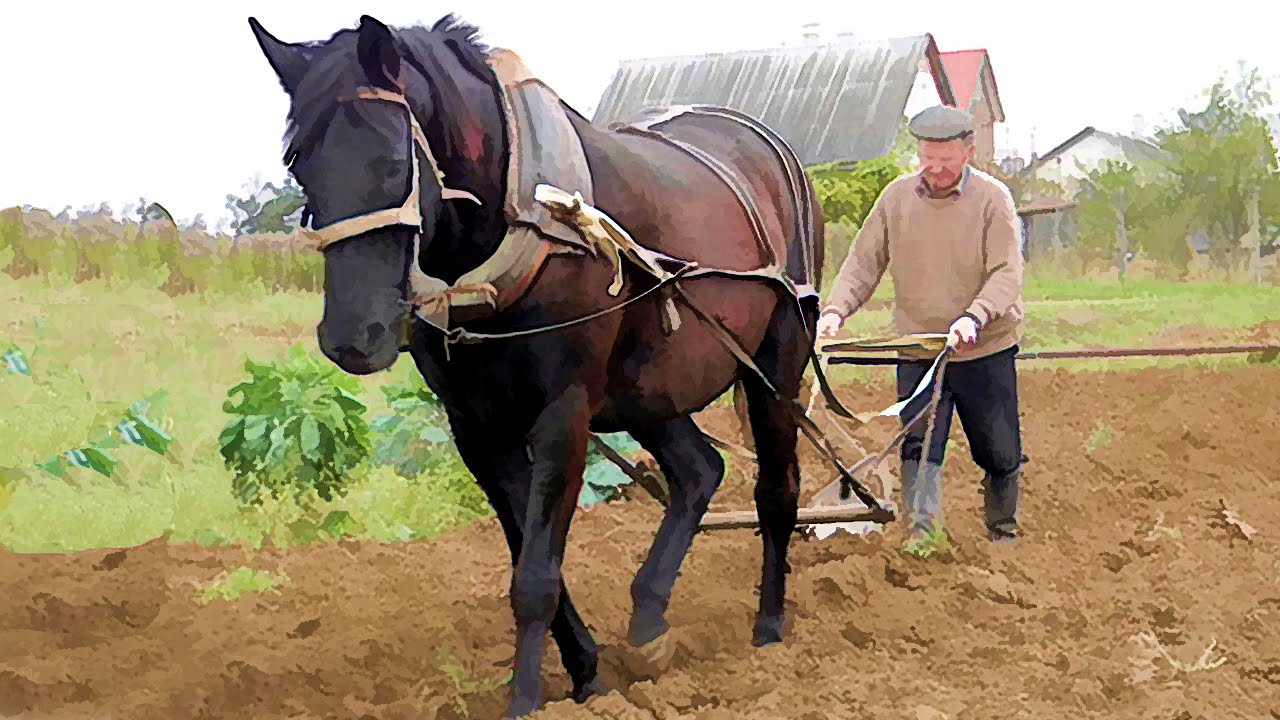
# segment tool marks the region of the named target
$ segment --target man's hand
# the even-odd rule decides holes
[[[972,349],[977,340],[977,325],[973,318],[966,315],[959,318],[950,326],[947,345],[962,352]]]
[[[837,313],[833,312],[827,312],[822,314],[817,324],[817,334],[819,338],[834,338],[843,325],[844,321],[842,317]]]

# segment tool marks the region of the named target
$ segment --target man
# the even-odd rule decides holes
[[[920,172],[900,177],[888,185],[876,201],[840,271],[817,327],[821,337],[834,337],[847,319],[871,297],[886,269],[890,268],[895,291],[893,321],[899,333],[948,332],[948,345],[955,349],[942,376],[944,385],[922,477],[919,472],[927,420],[911,429],[901,448],[903,488],[913,542],[920,542],[931,529],[941,526],[941,474],[953,409],[957,412],[976,464],[984,471],[985,521],[991,541],[1016,539],[1022,456],[1015,359],[1021,339],[1023,263],[1020,225],[1009,189],[995,178],[970,166],[974,153],[972,117],[960,109],[936,105],[913,117],[908,127],[919,143]],[[905,351],[897,373],[899,400],[908,398],[934,360],[923,352]],[[932,398],[931,386],[900,414],[904,422],[918,413]]]

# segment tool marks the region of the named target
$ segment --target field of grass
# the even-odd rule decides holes
[[[61,551],[97,546],[131,546],[170,531],[172,541],[227,542],[288,542],[288,526],[304,514],[294,501],[267,502],[262,508],[244,509],[230,494],[231,476],[218,452],[218,434],[230,417],[222,411],[228,388],[245,379],[244,360],[270,361],[283,358],[291,344],[302,343],[314,352],[314,325],[319,296],[301,293],[262,293],[255,296],[184,295],[175,298],[155,289],[112,286],[103,280],[72,284],[41,275],[15,280],[0,272],[0,302],[7,310],[0,338],[26,353],[32,376],[0,372],[0,415],[5,441],[0,444],[0,467],[28,467],[109,429],[124,407],[159,390],[167,391],[163,427],[176,441],[167,458],[132,446],[115,451],[121,465],[111,479],[76,467],[69,481],[38,473],[10,489],[11,501],[0,513],[0,543],[18,551]],[[362,471],[350,493],[313,511],[348,510],[373,536],[391,540],[435,533],[477,513],[479,496],[459,462],[445,463],[435,475],[409,483],[384,466]],[[410,377],[411,363],[401,362],[390,373],[364,381],[361,397],[372,417],[387,410],[377,386]]]
[[[38,472],[0,486],[0,544],[21,552],[54,552],[88,548],[131,546],[165,534],[174,542],[286,544],[298,538],[291,529],[300,518],[316,519],[342,509],[357,521],[360,535],[391,541],[433,535],[488,511],[457,457],[450,457],[414,481],[407,481],[385,466],[361,468],[346,496],[302,506],[291,500],[267,502],[260,507],[243,507],[230,493],[231,474],[218,453],[218,435],[229,418],[222,408],[229,388],[246,379],[245,360],[281,360],[295,343],[316,354],[314,327],[322,306],[315,292],[236,284],[225,266],[206,290],[179,292],[164,289],[163,274],[138,283],[112,272],[77,282],[70,272],[0,273],[0,305],[6,309],[0,331],[0,353],[14,345],[27,355],[31,376],[0,371],[0,468],[27,468],[111,427],[123,408],[160,390],[168,392],[161,425],[176,441],[167,458],[131,446],[116,451],[120,466],[112,479],[77,468],[64,480]],[[1073,348],[1103,345],[1164,345],[1249,341],[1254,326],[1280,318],[1280,287],[1172,283],[1138,278],[1123,287],[1108,281],[1062,280],[1030,275],[1026,349]],[[378,386],[414,378],[412,364],[404,359],[389,373],[361,379],[361,398],[373,417],[387,410]],[[889,310],[872,306],[849,322],[850,335],[873,335],[888,331]],[[1093,370],[1149,366],[1156,360],[1037,362],[1026,365],[1028,372],[1056,366]],[[831,373],[834,381],[889,379],[889,369],[842,368]],[[1245,362],[1241,357],[1157,361],[1161,364],[1200,363],[1209,366]],[[886,285],[876,297],[882,301],[892,291]]]

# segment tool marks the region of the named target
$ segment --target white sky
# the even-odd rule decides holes
[[[6,4],[0,59],[0,207],[29,204],[56,212],[69,205],[75,210],[108,202],[115,210],[142,197],[163,203],[181,223],[202,213],[211,229],[226,214],[226,194],[240,193],[254,176],[279,181],[285,174],[279,157],[288,101],[250,32],[246,17],[254,15],[278,38],[294,42],[322,39],[368,13],[391,25],[432,23],[451,10],[480,27],[486,43],[515,49],[537,74],[588,117],[622,59],[800,44],[801,25],[820,21],[824,41],[845,30],[865,39],[932,33],[943,51],[984,47],[989,50],[1008,122],[997,126],[997,149],[1017,149],[1025,158],[1033,148],[1041,154],[1087,125],[1131,133],[1137,113],[1151,125],[1175,120],[1172,111],[1181,105],[1199,106],[1199,92],[1241,60],[1260,67],[1273,81],[1280,73],[1280,43],[1274,42],[1280,3],[1227,0],[1189,5],[1185,13],[1168,4],[1088,0],[1054,3],[915,0],[911,2],[786,0],[765,12],[748,12],[742,2],[694,0],[589,1],[471,0],[453,5],[422,0],[280,0],[187,2],[15,0]]]

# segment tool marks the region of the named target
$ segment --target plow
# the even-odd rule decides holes
[[[842,529],[855,535],[876,531],[897,518],[894,503],[886,499],[892,489],[885,483],[879,498],[866,489],[865,482],[890,457],[912,429],[928,416],[924,441],[927,447],[934,430],[934,411],[940,399],[945,366],[954,351],[946,344],[946,334],[916,334],[887,338],[855,340],[827,343],[818,354],[820,379],[823,367],[834,365],[865,366],[895,366],[907,361],[896,352],[906,348],[921,348],[934,354],[932,365],[910,396],[879,412],[848,414],[818,405],[825,396],[815,388],[805,415],[811,420],[819,413],[831,422],[830,426],[855,448],[862,448],[848,431],[848,426],[861,427],[880,417],[899,417],[908,405],[930,391],[930,401],[902,424],[896,435],[879,452],[869,453],[847,468],[831,454],[830,444],[805,433],[840,473],[815,494],[812,505],[798,509],[797,531],[822,540]],[[1265,362],[1280,357],[1280,345],[1258,344],[1155,347],[1122,347],[1020,351],[1015,357],[1018,362],[1042,360],[1189,357],[1213,355],[1256,354]],[[665,480],[655,469],[634,464],[595,437],[596,447],[651,497],[665,507],[669,501]],[[698,532],[757,528],[760,522],[754,510],[707,513],[701,521]],[[734,456],[753,461],[756,455],[749,449],[704,432],[704,437],[718,448]]]

